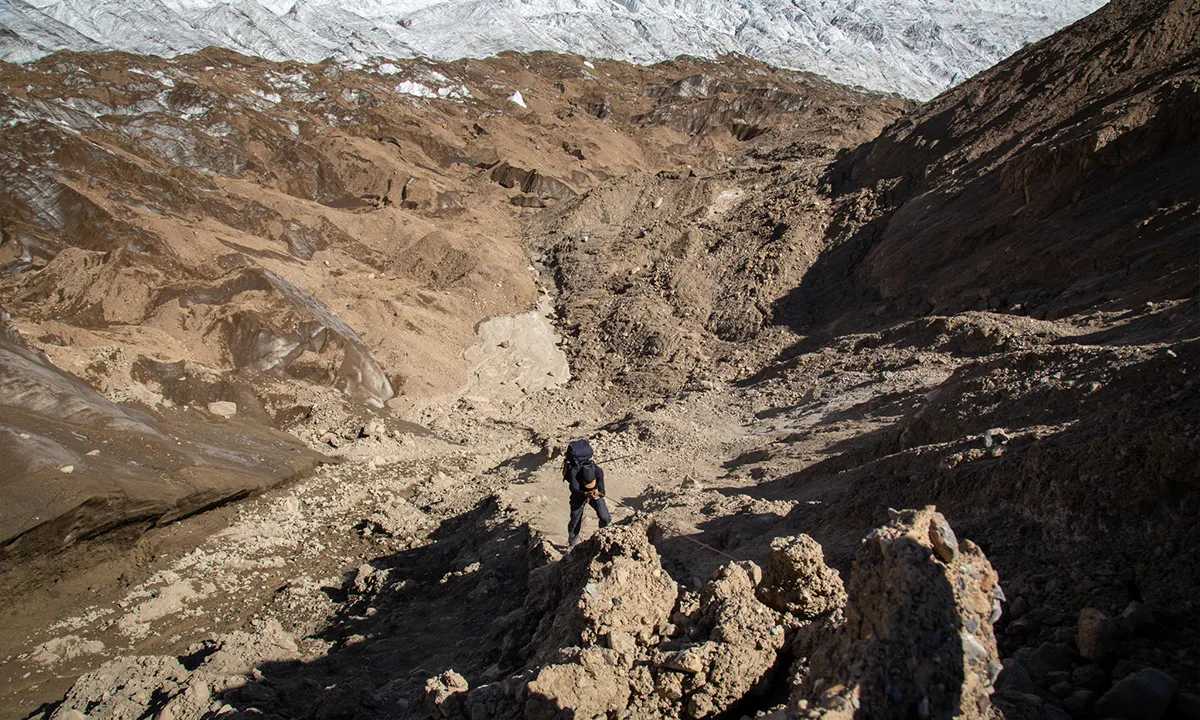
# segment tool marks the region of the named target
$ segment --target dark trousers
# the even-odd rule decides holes
[[[603,528],[610,524],[611,516],[602,497],[591,501],[583,493],[570,493],[570,519],[568,527],[568,542],[573,542],[578,539],[582,524],[586,505],[590,504],[595,510],[599,519],[599,527]]]

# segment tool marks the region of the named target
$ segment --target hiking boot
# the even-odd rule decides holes
[[[575,547],[579,545],[580,541],[581,540],[577,537],[573,538],[569,538],[568,542],[567,551],[568,553],[574,550]]]

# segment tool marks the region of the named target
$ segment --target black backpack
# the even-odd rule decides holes
[[[588,464],[592,463],[593,451],[589,442],[585,439],[578,439],[570,442],[567,449],[566,456],[568,465],[579,467]]]
[[[593,450],[586,438],[569,442],[566,454],[566,468],[563,479],[568,479],[573,468],[575,472],[575,478],[580,486],[585,492],[595,489],[597,481],[597,469],[593,461]]]

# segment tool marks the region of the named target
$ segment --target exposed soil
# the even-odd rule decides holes
[[[177,78],[171,91],[125,57],[59,55],[24,69],[7,67],[5,103],[46,116],[9,132],[27,170],[2,194],[7,249],[13,256],[0,295],[13,316],[7,347],[41,350],[94,388],[93,405],[180,433],[201,412],[208,434],[187,437],[219,447],[221,433],[289,432],[295,453],[330,461],[281,485],[281,477],[244,489],[255,497],[180,519],[163,506],[142,522],[61,542],[61,528],[47,523],[38,551],[5,562],[0,694],[4,718],[1195,717],[1200,706],[1200,187],[1195,112],[1200,61],[1196,10],[1181,2],[1118,2],[882,128],[906,107],[741,60],[635,68],[545,55],[407,68],[415,81],[465,85],[472,97],[396,101],[396,77],[287,66],[203,53],[152,69]],[[284,101],[225,121],[244,135],[221,145],[242,159],[215,171],[177,170],[152,183],[156,162],[189,165],[66,111],[74,71],[155,85],[154,92],[243,96],[250,82],[297,72],[325,99]],[[613,524],[568,553],[560,451],[569,439],[588,436],[605,468]],[[82,423],[50,415],[44,435],[73,452],[70,430]],[[60,100],[37,100],[31,74],[49,74]],[[89,198],[65,216],[30,198]],[[289,153],[270,153],[293,120],[302,127]],[[54,464],[20,477],[77,477]],[[232,419],[207,403],[236,402]]]

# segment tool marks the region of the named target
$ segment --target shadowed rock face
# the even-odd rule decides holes
[[[818,624],[802,633],[799,654],[806,659],[791,701],[813,708],[810,717],[849,718],[861,712],[870,717],[905,718],[915,715],[988,718],[993,684],[1001,669],[992,624],[1000,615],[1001,592],[997,575],[980,549],[969,540],[959,544],[943,515],[931,508],[896,513],[892,523],[872,533],[858,550],[850,578],[844,625],[830,627]]]
[[[913,313],[948,314],[970,309],[1006,311],[1054,319],[1091,307],[1130,309],[1151,300],[1194,297],[1198,288],[1194,239],[1200,229],[1200,179],[1189,169],[1200,148],[1198,21],[1193,4],[1180,0],[1116,1],[1060,34],[1035,44],[920,108],[832,169],[834,190],[849,194],[831,230],[831,241],[842,249],[829,254],[822,272],[812,272],[788,305],[812,320],[826,321],[843,316],[847,299],[892,316]]]
[[[247,422],[230,423],[178,411],[158,414],[134,410],[111,402],[82,381],[56,368],[44,354],[24,344],[4,312],[0,312],[5,331],[0,341],[0,463],[5,469],[0,489],[5,498],[0,516],[0,568],[8,569],[21,561],[127,525],[145,527],[168,522],[263,489],[311,470],[322,457],[287,435]]]
[[[899,513],[893,523],[872,533],[862,544],[849,585],[849,601],[839,581],[813,585],[804,610],[776,612],[755,596],[779,597],[815,577],[838,578],[821,558],[821,547],[809,539],[780,538],[780,547],[791,547],[793,563],[777,558],[768,577],[753,563],[731,563],[721,568],[698,592],[679,590],[663,571],[646,535],[656,530],[645,518],[597,535],[557,563],[542,568],[526,599],[523,616],[509,636],[524,634],[522,622],[538,624],[531,644],[521,652],[529,661],[522,673],[472,689],[457,672],[434,679],[426,686],[427,708],[440,717],[529,717],[550,719],[618,713],[643,718],[712,717],[762,693],[776,676],[784,659],[794,655],[792,711],[811,717],[852,717],[859,707],[877,717],[908,717],[918,709],[964,717],[987,717],[992,683],[1000,669],[992,628],[1001,596],[996,574],[978,547],[969,541],[958,543],[944,517],[931,508]],[[785,651],[789,636],[797,640]]]

